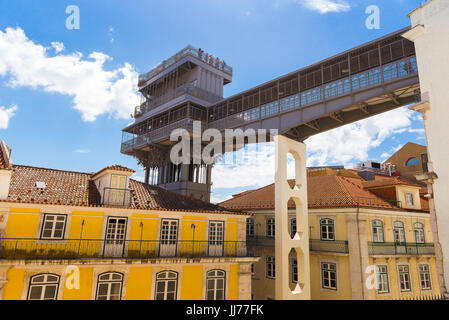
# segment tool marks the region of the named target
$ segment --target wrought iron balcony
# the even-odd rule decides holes
[[[384,242],[368,242],[368,251],[369,255],[434,255],[435,253],[434,243],[406,243]]]
[[[345,253],[345,254],[349,253],[348,242],[349,241],[340,240],[328,241],[324,241],[317,239],[310,239],[310,246],[309,250],[313,252],[324,252],[341,253]]]
[[[112,188],[106,187],[105,189],[104,187],[104,192],[102,200],[102,205],[113,206],[129,207],[131,205],[132,195],[132,190],[128,189],[124,189]]]
[[[242,257],[251,256],[251,253],[246,251],[246,241],[200,241],[178,240],[113,240],[71,239],[51,240],[16,238],[2,238],[0,241],[0,259],[38,260],[65,259],[92,259],[111,258],[120,259],[124,258],[129,259],[145,259],[179,257],[188,258],[217,257]]]
[[[321,252],[344,253],[349,253],[348,245],[348,241],[341,240],[329,241],[323,241],[319,239],[309,239],[309,250],[313,252]],[[247,237],[247,243],[248,247],[269,247],[274,248],[274,237],[256,236],[258,237]]]

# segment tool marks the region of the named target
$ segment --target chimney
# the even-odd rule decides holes
[[[6,200],[8,197],[11,178],[12,172],[12,164],[10,156],[11,152],[10,148],[6,145],[4,141],[1,141],[0,144],[0,200]]]

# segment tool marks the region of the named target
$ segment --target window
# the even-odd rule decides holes
[[[377,292],[380,294],[385,293],[389,293],[389,288],[388,271],[388,267],[385,265],[378,265],[380,266],[376,266],[377,288]]]
[[[59,276],[52,274],[41,274],[31,277],[27,300],[56,300],[58,291],[59,283]]]
[[[156,276],[156,281],[155,300],[175,300],[176,298],[177,287],[178,275],[176,272],[170,271],[159,272]]]
[[[251,265],[251,274],[253,278],[255,274],[255,266],[253,262]]]
[[[380,220],[376,220],[372,221],[372,236],[373,242],[384,242],[384,241],[383,222]]]
[[[248,218],[247,221],[246,228],[246,232],[248,237],[253,237],[255,234],[255,223],[254,218]]]
[[[415,157],[413,157],[407,160],[405,165],[407,166],[416,165],[417,165],[421,162]]]
[[[405,244],[406,241],[405,236],[404,226],[403,222],[399,221],[395,221],[393,225],[394,229],[393,230],[394,234],[394,238],[395,244]]]
[[[428,264],[419,264],[419,269],[421,288],[423,290],[431,290],[431,282],[429,266]]]
[[[207,294],[207,300],[224,300],[225,298],[225,272],[222,270],[212,270],[207,273],[207,286],[206,290]]]
[[[337,277],[336,264],[334,263],[321,263],[322,284],[322,288],[328,289],[337,290]]]
[[[334,220],[332,219],[326,218],[320,220],[320,231],[321,229],[320,235],[320,239],[326,241],[335,240],[334,225]]]
[[[423,224],[418,222],[414,224],[415,242],[418,243],[425,243],[424,227]]]
[[[290,221],[290,233],[292,239],[295,235],[297,231],[296,218],[291,218]]]
[[[45,214],[42,226],[41,239],[64,239],[64,234],[67,216],[58,214]]]
[[[399,265],[398,268],[399,277],[400,287],[400,291],[402,292],[411,291],[410,277],[409,273],[409,269],[408,265]]]
[[[266,221],[266,236],[269,237],[274,237],[275,235],[275,219],[273,218],[268,218]]]
[[[266,259],[266,277],[269,278],[275,278],[275,257],[273,256],[267,256]]]
[[[297,258],[292,258],[291,261],[291,279],[293,283],[297,283],[298,281],[298,267]]]
[[[406,202],[407,206],[414,206],[414,202],[413,195],[412,193],[407,193],[405,194]]]
[[[123,277],[122,273],[111,272],[106,273],[98,275],[97,291],[96,300],[120,300],[121,296]]]

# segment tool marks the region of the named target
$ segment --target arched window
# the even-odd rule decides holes
[[[39,274],[32,277],[31,276],[27,300],[56,300],[58,291],[60,276],[53,274]]]
[[[334,220],[329,218],[325,218],[320,220],[320,239],[325,241],[334,240],[335,240],[334,221]]]
[[[380,220],[376,220],[372,221],[372,238],[373,242],[384,242],[384,237],[383,222]]]
[[[178,273],[173,271],[164,271],[157,273],[156,278],[155,300],[176,300],[177,293]]]
[[[396,244],[404,244],[406,241],[405,236],[404,223],[400,221],[395,221],[393,225],[394,236],[394,240]]]
[[[413,157],[412,157],[407,160],[405,165],[407,166],[416,165],[417,165],[421,162],[417,159],[419,158]]]
[[[422,223],[417,222],[417,223],[414,224],[415,242],[418,243],[425,243],[424,227]]]
[[[206,295],[207,293],[206,299],[209,300],[224,300],[225,298],[225,271],[221,270],[212,270],[208,272],[207,273],[207,282]]]
[[[121,295],[123,279],[123,274],[115,272],[106,272],[108,273],[103,273],[98,276],[97,287],[97,291],[96,300],[121,300]]]

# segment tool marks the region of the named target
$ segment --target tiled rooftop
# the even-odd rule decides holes
[[[353,174],[348,170],[343,170],[340,172],[335,171],[333,174],[328,174],[319,175],[309,174],[307,178],[308,204],[309,208],[324,208],[359,207],[394,209],[399,209],[398,204],[394,201],[383,199],[368,190],[364,185],[367,182],[362,178]],[[274,184],[271,184],[255,190],[248,190],[232,196],[234,197],[219,204],[220,205],[232,209],[248,210],[255,209],[274,209]],[[383,182],[390,181],[384,177],[380,178],[371,182]],[[294,186],[294,180],[289,180],[290,187]],[[288,206],[293,207],[295,202],[290,201]]]
[[[92,178],[94,174],[88,173],[76,172],[19,165],[13,165],[11,182],[7,201],[29,203],[84,206],[101,206],[100,194]],[[219,206],[179,194],[154,186],[130,179],[129,189],[132,191],[132,198],[130,208],[151,210],[151,209],[195,212],[226,213],[240,214],[238,212],[234,212]],[[40,188],[36,187],[36,182],[45,182],[45,188]]]

